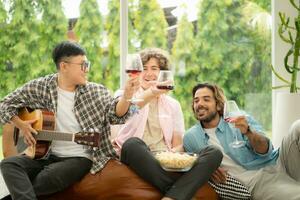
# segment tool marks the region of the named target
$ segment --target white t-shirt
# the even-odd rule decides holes
[[[143,141],[147,144],[151,151],[163,151],[168,150],[168,148],[164,140],[164,136],[160,125],[159,118],[158,107],[158,103],[157,99],[153,100],[149,103],[149,111],[147,120],[143,136]]]
[[[75,92],[71,92],[63,90],[59,88],[57,88],[58,94],[56,120],[56,130],[62,132],[76,133],[82,131],[73,111],[75,101],[74,103]],[[85,157],[91,159],[91,151],[86,148],[88,147],[76,143],[71,141],[52,141],[51,150],[51,154],[61,157]]]
[[[224,153],[224,150],[219,141],[216,135],[216,128],[212,128],[210,129],[204,129],[204,130],[209,136],[209,144],[213,145],[217,147],[222,151],[223,155],[223,159],[221,165],[221,167],[229,171],[228,172],[228,173],[246,185],[250,190],[250,192],[253,188],[255,180],[255,176],[257,175],[260,170],[247,170],[230,158],[230,156]],[[235,149],[238,151],[238,148]]]

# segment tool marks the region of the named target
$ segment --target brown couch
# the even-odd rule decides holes
[[[38,199],[51,200],[136,200],[159,200],[162,196],[158,190],[140,178],[125,165],[116,160],[110,160],[103,170],[95,175],[87,174],[81,181],[76,183],[62,192],[40,198]],[[6,124],[3,130],[3,149],[4,157],[9,157],[17,154],[17,150],[13,142],[12,136],[13,126]],[[219,199],[213,188],[208,184],[206,184],[198,190],[195,196],[195,199],[202,200],[214,200]]]
[[[64,191],[50,196],[44,197],[41,199],[50,200],[86,200],[136,200],[158,200],[162,198],[162,196],[159,191],[149,184],[140,178],[132,171],[125,165],[115,160],[110,160],[106,166],[103,170],[95,175],[88,174],[79,182],[70,187]],[[206,184],[198,190],[194,198],[200,200],[214,200],[219,199],[217,195],[213,189],[209,184]]]

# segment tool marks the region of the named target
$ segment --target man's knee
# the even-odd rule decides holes
[[[121,151],[121,162],[126,163],[124,164],[130,165],[131,161],[137,159],[138,159],[142,156],[144,156],[144,153],[148,147],[147,146],[144,142],[144,141],[139,138],[135,137],[131,138],[129,138],[123,145]]]
[[[290,133],[294,135],[295,138],[298,138],[299,141],[300,135],[300,120],[298,120],[294,122],[291,126]]]
[[[130,151],[129,152],[136,149],[137,147],[138,146],[146,144],[141,139],[136,137],[132,137],[132,138],[127,139],[124,143],[122,147],[122,152],[126,152]]]
[[[9,176],[14,174],[17,171],[15,170],[19,170],[18,165],[14,159],[12,158],[14,157],[11,157],[3,159],[0,163],[0,171],[2,172],[2,176],[5,178],[9,177]]]
[[[8,170],[6,169],[11,169],[16,163],[14,161],[13,157],[11,157],[3,159],[0,163],[0,168],[2,172]]]
[[[210,146],[207,146],[204,150],[205,153],[210,155],[209,156],[209,157],[212,162],[213,163],[217,166],[214,167],[218,167],[222,161],[223,157],[223,154],[220,149],[212,145],[208,145]]]

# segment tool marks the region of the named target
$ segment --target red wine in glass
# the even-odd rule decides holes
[[[133,76],[138,76],[142,71],[141,70],[133,69],[127,69],[125,72],[130,75]]]
[[[166,90],[173,90],[174,88],[174,86],[170,85],[157,85],[158,90],[159,89]]]
[[[128,75],[130,78],[134,78],[138,77],[143,70],[143,64],[140,55],[137,53],[133,53],[135,54],[128,54],[126,58],[126,66],[125,71]],[[140,102],[144,100],[141,98],[137,98],[133,96],[129,101],[134,104]]]
[[[172,72],[168,70],[161,70],[158,77],[158,83],[156,87],[159,89],[166,90],[173,90],[174,88],[174,82]]]

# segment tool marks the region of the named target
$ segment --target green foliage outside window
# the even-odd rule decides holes
[[[52,51],[56,44],[63,40],[67,40],[67,25],[68,21],[63,12],[61,5],[61,0],[54,0],[50,1],[46,0],[40,0],[38,6],[39,6],[39,10],[42,14],[42,18],[39,22],[39,44],[37,50],[39,50],[34,52],[38,53],[39,60],[39,64],[36,66],[31,66],[35,72],[35,77],[43,76],[43,75],[56,72],[56,68],[53,64],[52,57]]]
[[[141,48],[150,47],[159,47],[165,49],[167,46],[167,24],[163,11],[156,0],[140,0],[137,9],[134,22],[137,30],[139,39],[141,42]]]
[[[184,116],[186,128],[190,127],[195,121],[192,110],[192,91],[191,93],[192,88],[197,82],[195,78],[199,72],[198,69],[199,68],[196,62],[195,45],[196,43],[194,35],[194,28],[192,23],[188,21],[186,13],[178,23],[176,40],[174,42],[172,50],[172,55],[175,65],[176,77],[175,75],[176,81],[175,86],[174,95],[181,105],[184,112]]]
[[[271,125],[271,95],[270,91],[271,87],[271,71],[267,66],[271,63],[270,48],[270,30],[268,37],[262,36],[243,20],[244,18],[245,7],[250,2],[243,0],[211,1],[205,0],[200,4],[197,27],[198,29],[196,38],[197,44],[196,50],[198,69],[195,73],[196,79],[201,82],[214,82],[224,88],[227,98],[236,100],[243,109],[246,105],[245,98],[247,93],[260,93],[264,94],[266,99],[265,104],[260,105],[258,101],[255,110],[260,110],[262,114],[256,118],[264,119],[264,126],[269,129]]]
[[[178,20],[176,39],[172,45],[173,49],[167,49],[167,24],[163,12],[156,0],[129,0],[129,53],[134,52],[146,47],[158,47],[168,50],[172,55],[175,74],[176,87],[172,95],[180,101],[184,114],[187,129],[195,122],[191,108],[191,89],[197,82],[204,81],[215,82],[224,88],[228,98],[237,100],[243,108],[257,110],[258,103],[260,107],[257,118],[262,121],[266,128],[270,128],[271,116],[271,72],[269,67],[271,47],[270,30],[263,33],[256,28],[249,25],[247,11],[261,9],[269,13],[267,6],[270,1],[264,0],[257,5],[256,1],[236,0],[217,1],[213,0],[205,0],[199,1],[198,13],[198,22],[191,24],[185,16]],[[3,1],[0,1],[0,71],[1,75],[0,84],[0,98],[19,86],[31,79],[56,71],[51,59],[51,51],[56,43],[66,38],[68,23],[62,11],[61,0],[54,0],[50,1],[44,0],[38,1],[9,0],[10,12],[5,11]],[[105,17],[99,14],[97,2],[93,0],[83,0],[80,6],[80,16],[75,27],[75,32],[80,43],[87,49],[89,58],[93,65],[90,80],[102,83],[113,91],[119,88],[119,61],[120,7],[119,0],[109,0],[109,14]],[[107,37],[108,47],[103,46],[105,36]],[[261,101],[253,105],[254,99]],[[247,104],[248,99],[253,102]]]
[[[32,2],[26,2],[21,0],[17,0],[11,3],[11,10],[7,13],[1,12],[1,20],[5,19],[5,23],[3,24],[3,28],[1,28],[1,47],[2,49],[0,58],[1,76],[0,82],[1,88],[0,90],[1,96],[5,94],[9,91],[19,86],[26,81],[30,80],[33,76],[32,69],[38,66],[38,53],[31,53],[38,48],[38,44],[39,38],[39,34],[38,22],[36,18],[36,5]],[[11,16],[10,23],[8,23],[8,16]],[[0,6],[5,6],[2,2]],[[29,68],[29,62],[31,66]]]
[[[91,61],[93,70],[89,73],[90,78],[94,80],[95,82],[99,82],[103,80],[103,74],[102,61],[101,63],[103,57],[102,53],[101,44],[103,40],[103,32],[104,28],[103,21],[99,8],[98,4],[96,0],[82,0],[80,6],[80,17],[79,17],[75,27],[75,33],[79,40],[78,41],[87,51],[88,59]]]
[[[120,63],[119,59],[120,53],[120,44],[119,46],[120,40],[119,41],[120,35],[120,7],[119,0],[110,0],[108,4],[109,10],[109,14],[107,17],[105,25],[108,36],[108,42],[109,42],[107,51],[108,55],[107,54],[108,60],[108,61],[105,67],[104,65],[105,70],[104,74],[104,78],[106,81],[106,86],[111,89],[114,90],[118,89],[119,85],[119,69]]]

